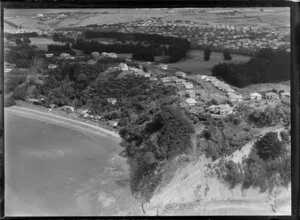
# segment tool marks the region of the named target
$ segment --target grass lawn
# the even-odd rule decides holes
[[[62,45],[66,44],[62,42],[58,42],[51,40],[53,39],[48,38],[36,37],[32,38],[30,38],[31,42],[31,45],[35,45],[36,46],[41,50],[46,50],[47,52],[47,46],[51,44],[57,44]]]
[[[219,52],[213,52],[212,51],[211,56],[209,61],[204,61],[203,54],[203,50],[190,50],[187,55],[187,58],[183,59],[180,61],[176,63],[169,64],[169,67],[179,69],[185,72],[189,72],[193,74],[205,74],[209,75],[213,66],[221,62],[225,62],[223,58],[223,53]],[[246,62],[252,58],[248,56],[238,55],[232,54],[232,60],[229,62],[238,63]]]

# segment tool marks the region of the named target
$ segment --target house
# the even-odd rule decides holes
[[[117,99],[115,98],[107,98],[107,102],[112,103],[110,104],[115,105],[117,103]]]
[[[117,58],[118,57],[116,53],[111,53],[103,52],[102,51],[101,56],[113,58]]]
[[[49,69],[53,69],[57,68],[57,65],[55,64],[49,64],[48,67]]]
[[[174,81],[178,79],[176,76],[168,76],[170,77],[165,77],[161,78],[162,82],[167,83],[173,82]]]
[[[167,70],[168,69],[168,65],[164,64],[159,64],[158,67],[160,67],[162,69]]]
[[[230,92],[228,93],[227,93],[230,100],[231,101],[242,101],[243,99],[242,95],[235,93]]]
[[[177,71],[175,74],[175,76],[184,78],[185,76],[186,78],[186,73],[185,73],[181,71]]]
[[[115,53],[107,53],[107,57],[114,58],[118,58],[117,54]]]
[[[251,93],[250,96],[251,100],[261,100],[262,99],[262,95],[260,93],[254,92],[255,93]]]
[[[145,74],[144,72],[144,77],[150,78],[149,77],[152,75],[150,73],[146,72]]]
[[[196,94],[194,90],[186,90],[189,95],[190,98],[194,98],[195,99],[196,98]]]
[[[70,106],[63,106],[62,111],[66,111],[68,113],[74,112],[75,111],[74,107]]]
[[[265,95],[265,99],[269,101],[274,101],[279,100],[279,95],[273,92],[267,92]]]
[[[108,121],[108,125],[114,127],[118,126],[118,121],[110,120]]]
[[[207,75],[202,75],[201,78],[202,80],[206,80],[207,79]]]
[[[13,70],[10,68],[6,68],[5,66],[4,71],[6,73],[8,73]]]
[[[228,104],[220,104],[218,105],[212,105],[208,107],[209,112],[215,114],[224,115],[228,115],[232,113],[233,113],[233,108]]]
[[[94,59],[96,59],[100,56],[99,52],[92,52],[91,55]]]
[[[71,56],[69,53],[62,53],[61,52],[60,57],[65,58]]]
[[[281,93],[280,94],[281,98],[290,98],[290,92],[283,92]]]
[[[129,69],[129,68],[126,63],[120,63],[118,67],[120,69],[118,70],[124,71],[128,71]]]
[[[72,56],[66,56],[65,59],[72,60],[74,60],[76,58]]]
[[[54,54],[52,53],[46,53],[45,56],[47,58],[49,58],[53,57]]]
[[[61,53],[60,56],[61,58],[68,59],[72,59],[72,60],[76,58],[72,56],[68,53]]]
[[[50,109],[53,109],[57,107],[55,104],[51,104],[49,105]]]
[[[81,115],[83,115],[90,112],[89,109],[78,109],[76,110],[78,114],[79,113]]]
[[[196,105],[197,101],[193,98],[188,98],[187,97],[186,102],[189,106],[193,106]]]
[[[188,89],[193,89],[193,84],[189,82],[185,82],[187,83],[184,83],[185,88]]]
[[[175,83],[178,84],[183,84],[187,82],[183,79],[175,79]]]
[[[91,59],[87,61],[87,64],[90,65],[94,65],[98,62],[92,59]]]
[[[152,77],[154,76],[150,77],[150,81],[157,81],[158,80],[157,77]]]
[[[42,100],[30,98],[26,99],[26,101],[36,105],[41,105],[42,104]]]
[[[89,113],[85,113],[81,116],[84,118],[88,118],[90,116]]]

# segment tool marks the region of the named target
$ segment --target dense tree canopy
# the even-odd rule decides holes
[[[252,58],[249,62],[240,64],[226,63],[217,64],[213,68],[212,72],[214,76],[220,77],[226,81],[236,86],[240,87],[244,87],[250,84],[256,83],[271,82],[281,81],[290,79],[290,54],[283,50],[273,50],[268,48],[264,48],[259,51],[254,58]]]

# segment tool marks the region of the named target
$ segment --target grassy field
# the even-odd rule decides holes
[[[31,44],[36,46],[41,50],[47,50],[47,46],[51,44],[56,44],[63,45],[66,43],[60,42],[56,42],[51,39],[47,38],[42,38],[36,37],[38,38],[30,38],[31,42]]]
[[[285,82],[271,83],[265,83],[253,84],[248,86],[244,88],[239,88],[232,86],[232,88],[236,89],[238,93],[242,94],[245,97],[249,97],[251,92],[259,92],[268,91],[274,89],[275,89],[278,91],[283,90],[289,92],[290,92],[290,81],[283,81]]]
[[[183,59],[183,60],[176,63],[169,64],[169,67],[174,68],[181,70],[185,72],[189,72],[192,74],[207,74],[207,75],[211,74],[211,70],[213,66],[221,62],[225,62],[223,58],[223,53],[219,52],[212,52],[211,56],[209,61],[204,61],[203,54],[203,50],[189,50],[191,51],[187,54],[187,58]],[[240,55],[232,55],[232,60],[229,62],[238,63],[247,62],[251,57]]]

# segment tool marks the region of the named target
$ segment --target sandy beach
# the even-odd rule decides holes
[[[115,132],[89,123],[78,120],[72,119],[58,115],[54,111],[50,113],[40,110],[36,109],[38,108],[33,109],[28,107],[12,106],[10,107],[5,109],[6,112],[16,114],[25,117],[43,121],[54,124],[56,124],[67,127],[71,129],[74,129],[82,131],[86,131],[94,133],[98,135],[105,135],[113,138],[116,140],[120,141],[121,139],[118,133]]]

